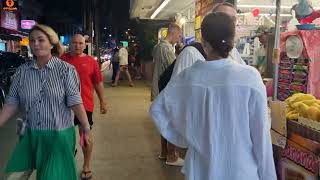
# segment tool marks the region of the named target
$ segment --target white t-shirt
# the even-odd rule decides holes
[[[205,59],[202,55],[195,47],[191,46],[184,48],[182,52],[179,55],[176,60],[175,66],[173,71],[171,79],[176,76],[185,69],[192,66],[195,62],[199,60],[201,61],[205,61]],[[232,51],[231,51],[228,59],[237,63],[240,64],[246,65],[246,64],[241,57],[241,56],[237,49],[233,47]]]
[[[128,52],[126,48],[122,47],[119,51],[119,65],[128,65]]]
[[[176,57],[176,61],[172,74],[171,79],[177,75],[185,69],[192,66],[195,62],[199,60],[201,61],[205,61],[205,59],[202,55],[196,48],[192,46],[187,46],[189,47],[184,48],[177,58]]]

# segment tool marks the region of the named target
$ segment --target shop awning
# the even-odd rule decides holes
[[[20,41],[23,37],[27,37],[28,35],[29,34],[24,32],[8,29],[0,27],[0,39],[5,40],[13,40]]]

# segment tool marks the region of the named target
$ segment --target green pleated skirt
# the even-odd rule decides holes
[[[6,173],[18,172],[22,172],[30,170],[37,170],[37,180],[77,180],[77,172],[76,165],[74,157],[75,145],[76,141],[75,128],[71,127],[66,129],[57,131],[55,130],[32,130],[28,129],[24,136],[20,140],[15,149],[7,165]]]

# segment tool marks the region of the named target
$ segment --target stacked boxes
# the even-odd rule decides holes
[[[279,74],[278,95],[278,99],[282,101],[286,99],[291,95],[298,92],[303,93],[307,93],[308,74],[309,66],[309,59],[301,58],[296,59],[288,58],[286,54],[284,52],[281,56],[281,58],[279,70]]]

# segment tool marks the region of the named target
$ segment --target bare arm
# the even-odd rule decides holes
[[[73,111],[75,115],[78,119],[80,122],[82,127],[88,129],[90,129],[90,127],[86,113],[84,108],[82,104],[77,104],[79,105],[75,105],[70,108],[73,110]]]
[[[98,96],[100,103],[100,104],[104,103],[104,91],[103,82],[101,82],[99,83],[94,85],[95,90]]]
[[[106,103],[104,100],[104,89],[103,82],[101,82],[99,83],[94,85],[95,90],[98,96],[100,103],[100,112],[101,114],[105,114],[107,112]]]
[[[17,107],[16,105],[6,104],[5,104],[0,112],[0,127],[4,125],[17,111]]]

